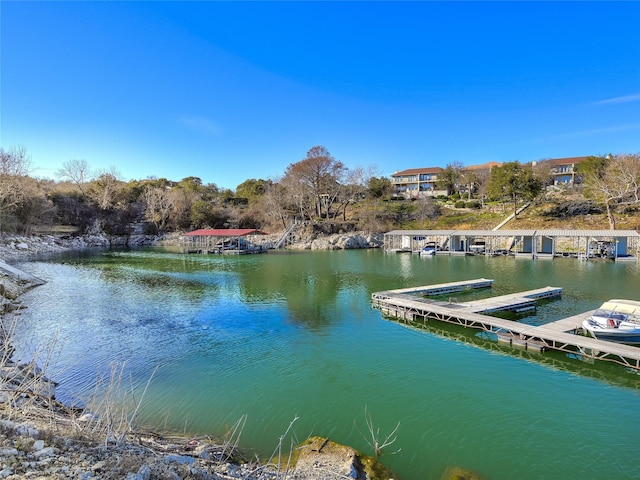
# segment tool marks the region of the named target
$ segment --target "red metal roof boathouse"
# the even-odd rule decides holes
[[[234,254],[238,255],[243,254],[263,253],[267,250],[261,245],[255,245],[256,237],[266,235],[266,233],[256,229],[198,229],[185,234],[183,238],[183,248],[185,253],[195,253]]]

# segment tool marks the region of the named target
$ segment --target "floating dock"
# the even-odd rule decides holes
[[[535,308],[537,300],[562,296],[562,287],[549,287],[518,293],[461,303],[451,298],[449,302],[430,299],[419,295],[438,295],[462,291],[467,289],[491,287],[493,280],[478,279],[467,281],[378,292],[372,293],[372,304],[386,315],[409,321],[420,319],[427,320],[436,320],[490,332],[498,336],[499,341],[537,351],[554,350],[580,355],[586,358],[614,362],[640,371],[640,348],[596,339],[575,334],[580,329],[582,322],[592,311],[539,326],[528,325],[487,315],[499,311],[522,311]]]
[[[487,288],[492,286],[494,280],[481,278],[476,280],[453,282],[427,286],[390,290],[390,291],[374,293],[373,296],[388,294],[394,295],[401,294],[411,294],[434,295],[438,295],[452,293],[473,289]]]

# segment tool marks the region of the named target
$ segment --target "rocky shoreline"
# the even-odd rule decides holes
[[[113,435],[95,434],[95,416],[65,406],[55,400],[55,385],[35,363],[17,364],[12,360],[11,334],[13,322],[19,321],[20,295],[44,282],[16,268],[10,264],[40,256],[88,248],[155,244],[156,238],[143,236],[118,240],[101,235],[75,237],[46,235],[25,237],[1,235],[0,240],[0,383],[0,479],[125,479],[130,480],[173,479],[241,479],[250,480],[273,479],[390,479],[393,475],[374,460],[361,454],[352,448],[334,443],[327,438],[314,437],[296,448],[292,456],[280,465],[275,462],[243,461],[236,447],[208,438],[169,437],[147,432],[133,431],[121,432],[117,439]],[[352,243],[338,236],[323,243],[327,248],[361,248],[345,245],[362,245],[370,240],[357,237]],[[307,242],[295,248],[313,248]]]
[[[6,262],[13,262],[28,259],[42,255],[61,253],[66,251],[79,250],[90,248],[129,247],[152,245],[156,243],[158,237],[145,235],[117,236],[109,236],[102,234],[95,234],[78,236],[64,235],[39,235],[23,236],[0,234],[0,259]]]
[[[38,256],[91,248],[135,247],[159,245],[174,246],[182,246],[182,233],[174,233],[162,236],[146,235],[110,236],[100,233],[77,236],[67,235],[39,235],[23,236],[0,234],[0,258],[6,262],[20,261]],[[355,232],[326,234],[315,232],[302,235],[285,248],[301,250],[327,250],[379,248],[383,246],[384,235],[380,233],[368,233],[356,231]],[[280,238],[278,234],[265,236],[258,245],[262,245],[266,248]]]

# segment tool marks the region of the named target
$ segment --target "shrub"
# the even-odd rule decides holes
[[[465,202],[462,200],[459,200],[454,203],[455,208],[464,208],[465,206]]]
[[[151,223],[144,222],[144,234],[147,235],[157,235],[159,232],[157,227]]]

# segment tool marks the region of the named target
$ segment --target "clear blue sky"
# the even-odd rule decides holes
[[[407,168],[443,166],[455,161],[470,165],[493,161],[527,161],[581,155],[640,152],[640,2],[279,2],[33,2],[4,0],[0,2],[1,27],[0,146],[24,145],[32,157],[33,175],[52,178],[67,159],[86,159],[94,170],[116,167],[125,181],[155,176],[178,180],[190,175],[231,190],[248,178],[276,178],[291,163],[301,160],[312,146],[323,145],[349,168],[375,165],[382,176]]]

